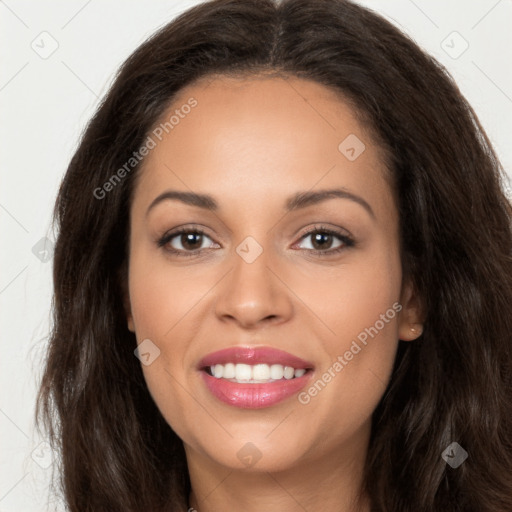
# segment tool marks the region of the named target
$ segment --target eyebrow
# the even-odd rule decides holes
[[[285,210],[289,212],[315,205],[327,200],[335,198],[347,199],[357,203],[365,209],[374,220],[375,214],[370,204],[361,197],[343,189],[327,189],[316,191],[306,191],[297,193],[287,199],[284,206]],[[217,202],[211,195],[190,192],[171,190],[167,190],[155,198],[149,206],[146,212],[146,216],[158,204],[166,200],[176,200],[188,205],[197,207],[211,211],[218,211],[219,207]]]

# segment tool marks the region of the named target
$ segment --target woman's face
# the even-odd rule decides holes
[[[227,467],[274,471],[312,462],[337,452],[356,458],[364,456],[370,430],[371,416],[389,381],[399,339],[413,340],[411,328],[417,321],[414,297],[408,286],[403,286],[399,250],[399,219],[380,151],[351,112],[330,90],[314,82],[293,78],[258,78],[239,80],[219,76],[208,85],[205,80],[183,89],[159,127],[153,129],[131,208],[128,327],[136,333],[145,378],[152,396],[167,422],[185,443],[189,464],[201,460]],[[217,354],[225,349],[247,349]],[[213,365],[214,377],[206,372]]]

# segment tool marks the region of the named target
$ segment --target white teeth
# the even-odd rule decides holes
[[[223,377],[227,379],[234,378],[235,378],[236,372],[235,365],[232,363],[226,363],[228,364],[224,365],[224,370]]]
[[[234,382],[249,383],[262,383],[277,380],[285,379],[289,380],[295,377],[302,377],[306,372],[306,368],[294,369],[293,367],[276,364],[271,365],[265,364],[259,364],[253,365],[228,363],[224,365],[218,364],[209,367],[212,375],[217,378],[224,378]]]
[[[252,371],[252,378],[255,380],[268,380],[270,377],[270,373],[269,366],[266,364],[258,364],[253,366]]]
[[[270,366],[270,377],[274,380],[278,380],[283,378],[284,374],[284,370],[283,366],[278,364],[273,364],[275,365]]]
[[[247,381],[251,380],[252,376],[252,370],[250,365],[244,364],[237,364],[235,367],[235,379],[238,381]]]
[[[284,369],[284,378],[289,380],[290,379],[294,378],[294,373],[295,371],[293,367],[286,366]]]
[[[224,369],[223,365],[218,364],[213,367],[213,374],[216,378],[220,378],[223,377],[223,373]]]

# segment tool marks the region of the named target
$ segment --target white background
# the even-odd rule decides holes
[[[0,226],[2,241],[0,268],[0,315],[2,339],[0,414],[0,512],[26,512],[46,510],[51,456],[33,430],[33,414],[36,389],[49,328],[51,297],[51,258],[43,263],[31,250],[45,236],[55,239],[50,227],[50,217],[58,186],[82,131],[121,63],[149,34],[198,1],[86,0],[32,2],[17,0],[0,0],[0,79],[1,151]],[[475,109],[509,175],[512,169],[512,71],[512,0],[385,0],[359,1],[384,15],[444,64],[454,76],[462,92]],[[450,35],[456,30],[470,45],[456,60],[447,54],[441,44],[454,46],[453,52],[461,48],[462,40]],[[58,49],[45,60],[31,46],[47,51],[56,43]]]

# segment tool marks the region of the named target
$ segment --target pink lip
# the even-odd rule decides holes
[[[283,379],[268,383],[256,384],[232,382],[226,379],[214,377],[202,370],[201,374],[207,387],[213,395],[223,402],[236,407],[248,409],[256,409],[268,407],[282,401],[298,392],[305,386],[312,376],[312,372],[306,372],[304,376],[295,378],[289,380]]]
[[[313,364],[283,351],[267,347],[231,347],[206,355],[199,363],[198,368],[207,387],[214,396],[223,402],[236,407],[250,409],[256,409],[268,407],[284,400],[302,389],[312,377]],[[281,379],[273,382],[256,384],[232,382],[226,379],[213,377],[204,369],[217,364],[225,364],[230,362],[235,364],[239,363],[250,364],[280,364],[284,366],[290,366],[296,369],[305,369],[309,370],[302,376],[291,379]]]
[[[201,359],[198,365],[198,369],[202,369],[217,364],[236,363],[251,364],[279,364],[292,367],[296,369],[309,369],[313,368],[313,364],[286,352],[276,349],[268,347],[230,347],[219,351],[211,353]]]

